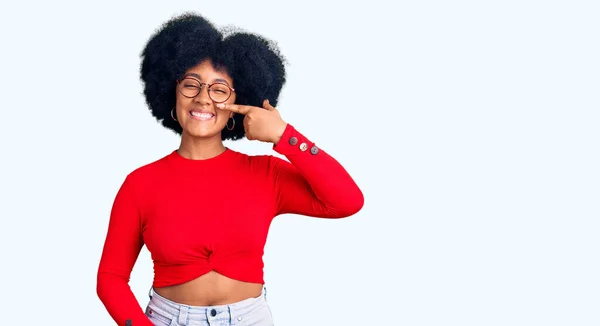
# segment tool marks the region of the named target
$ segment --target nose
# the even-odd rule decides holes
[[[193,100],[197,102],[203,104],[211,103],[212,101],[209,95],[207,85],[201,85],[200,91],[199,92]]]

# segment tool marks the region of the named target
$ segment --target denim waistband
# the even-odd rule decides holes
[[[170,320],[176,318],[181,325],[186,325],[189,320],[198,321],[212,321],[217,320],[241,321],[245,315],[252,313],[255,310],[267,304],[266,299],[266,287],[264,286],[260,296],[254,298],[250,298],[231,304],[208,306],[194,306],[177,303],[170,300],[159,295],[151,288],[149,292],[150,301],[146,310],[146,314],[156,314],[166,320]]]

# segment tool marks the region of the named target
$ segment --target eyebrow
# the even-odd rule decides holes
[[[190,73],[183,77],[191,76],[197,78],[198,80],[202,80],[202,78],[198,75],[194,73]],[[226,80],[218,78],[212,81],[215,82],[221,82],[226,84],[229,85],[229,84]]]

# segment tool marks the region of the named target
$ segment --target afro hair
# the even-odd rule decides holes
[[[178,122],[171,118],[171,110],[175,107],[176,101],[175,87],[176,81],[184,75],[186,71],[207,59],[211,60],[215,69],[227,73],[234,82],[236,93],[236,104],[257,106],[262,107],[263,100],[268,99],[271,105],[276,106],[280,92],[285,82],[285,60],[274,42],[258,35],[226,28],[218,29],[204,17],[194,13],[185,13],[171,19],[162,25],[150,38],[141,54],[142,59],[140,73],[144,86],[144,96],[152,115],[165,127],[181,135],[182,129]],[[235,126],[233,130],[223,129],[221,139],[226,140],[235,140],[245,137],[242,114],[234,114]]]

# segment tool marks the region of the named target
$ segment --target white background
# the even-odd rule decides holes
[[[1,138],[0,325],[112,325],[112,320],[95,294],[96,272],[114,195],[128,172],[168,153],[178,146],[178,137],[155,122],[145,106],[139,74],[139,54],[154,29],[174,15],[187,10],[199,11],[219,26],[232,24],[276,40],[289,61],[288,80],[278,104],[283,117],[342,163],[358,182],[366,197],[364,210],[350,218],[332,221],[281,215],[272,225],[265,253],[265,276],[276,325],[600,325],[599,198],[600,192],[599,7],[594,1],[343,1],[283,2],[218,0],[214,1],[140,2],[2,2],[0,14],[2,44],[0,83],[2,118]],[[145,247],[132,274],[131,286],[142,306],[146,306],[153,273],[149,254]],[[273,153],[269,144],[241,141],[227,146],[249,153]]]

